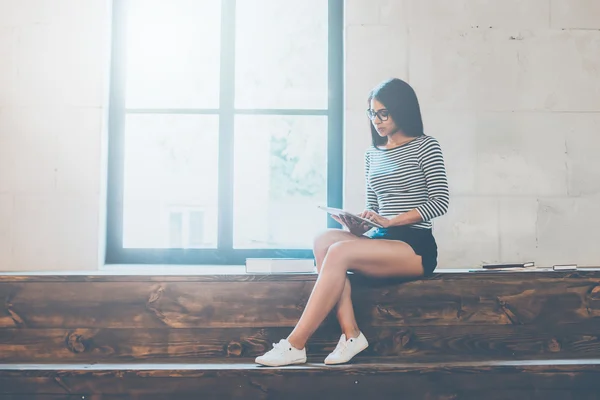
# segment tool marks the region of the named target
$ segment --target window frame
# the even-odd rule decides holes
[[[233,224],[234,120],[236,115],[322,115],[328,117],[327,138],[327,206],[342,207],[343,172],[343,0],[328,0],[328,105],[326,110],[314,109],[234,109],[235,78],[235,24],[236,0],[222,0],[221,21],[220,103],[218,109],[125,109],[125,75],[126,55],[125,42],[127,0],[114,0],[112,14],[111,66],[108,125],[108,166],[105,264],[147,264],[244,265],[246,258],[262,257],[269,258],[313,258],[312,249],[233,249]],[[219,159],[218,194],[219,204],[217,249],[123,248],[124,161],[125,145],[125,120],[127,114],[174,114],[219,115]],[[324,213],[328,227],[340,227]]]

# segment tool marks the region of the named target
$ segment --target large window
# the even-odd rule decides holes
[[[116,0],[114,4],[109,147],[107,263],[243,264],[247,257],[311,257],[312,238],[318,231],[334,224],[317,205],[342,206],[342,90],[343,0]]]

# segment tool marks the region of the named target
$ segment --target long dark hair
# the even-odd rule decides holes
[[[423,125],[419,103],[414,89],[406,82],[396,78],[392,78],[381,83],[371,91],[368,100],[369,107],[372,99],[376,99],[384,105],[398,128],[406,135],[412,137],[416,137],[424,135]],[[387,144],[387,137],[381,137],[369,120],[372,137],[372,142],[374,147]]]

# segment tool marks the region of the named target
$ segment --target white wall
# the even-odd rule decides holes
[[[600,247],[595,243],[600,231],[600,41],[600,3],[594,0],[346,0],[346,161],[345,200],[348,207],[362,210],[364,196],[363,153],[370,140],[364,113],[367,93],[374,84],[392,75],[410,81],[420,95],[427,132],[440,140],[446,157],[452,192],[451,212],[437,221],[434,229],[441,248],[440,267],[466,267],[484,262],[535,259],[538,263],[571,262],[600,265]],[[110,43],[110,0],[0,0],[0,270],[97,269],[102,252],[104,209],[103,181],[106,101]]]
[[[434,230],[441,249],[440,267],[474,266],[486,262],[535,260],[539,265],[574,262],[584,265],[600,265],[600,149],[600,2],[596,0],[347,0],[346,67],[346,166],[347,174],[345,196],[348,208],[363,209],[362,155],[369,138],[365,113],[367,91],[380,80],[393,76],[407,80],[414,86],[422,105],[426,133],[439,139],[445,154],[452,196],[449,214],[436,221]]]
[[[110,48],[110,1],[104,0],[0,0],[0,270],[91,269],[98,267],[101,240],[102,202],[102,175],[101,160]]]

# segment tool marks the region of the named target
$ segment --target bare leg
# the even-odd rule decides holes
[[[337,317],[342,331],[347,338],[358,337],[360,331],[356,321],[351,298],[351,285],[349,280],[346,276],[344,287],[339,301],[337,304]],[[325,232],[316,238],[313,248],[317,269],[321,273],[323,262],[331,245],[339,242],[353,240],[359,240],[360,238],[346,231],[338,229],[330,229]]]
[[[357,240],[350,240],[336,243],[329,248],[323,262],[319,276],[301,318],[288,338],[289,342],[297,349],[303,349],[307,341],[340,299],[345,286],[347,270],[353,270],[375,277],[421,277],[424,273],[421,257],[415,254],[412,248],[404,242],[396,241],[362,239]]]
[[[343,334],[345,334],[346,338],[354,338],[359,336],[360,332],[355,316],[351,296],[351,285],[349,279],[346,277],[342,294],[337,305],[337,317]]]

